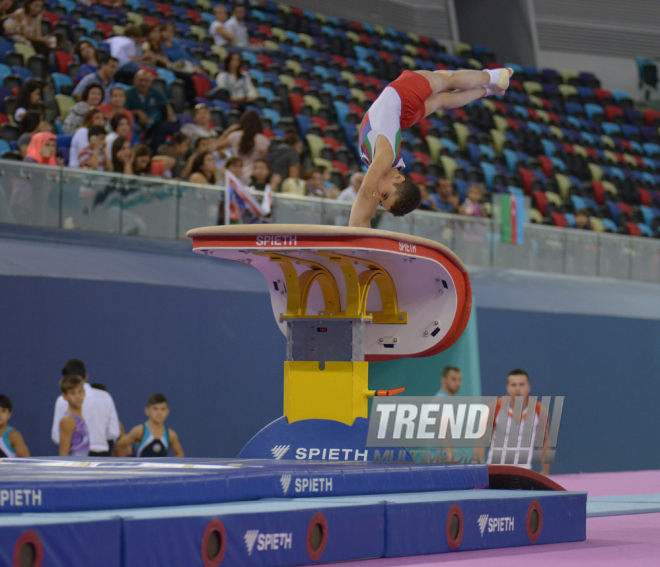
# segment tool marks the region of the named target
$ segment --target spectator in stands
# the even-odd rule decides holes
[[[158,154],[172,157],[174,160],[174,165],[171,170],[172,178],[177,179],[183,178],[182,174],[187,165],[185,157],[188,153],[190,148],[190,142],[187,136],[181,132],[176,132],[167,143],[161,144],[157,150]],[[188,176],[192,167],[192,161],[185,175]]]
[[[73,135],[77,129],[81,127],[85,116],[90,109],[99,106],[104,96],[104,89],[99,83],[90,83],[85,89],[82,96],[82,100],[73,105],[66,117],[62,125],[62,133],[69,135]]]
[[[265,158],[269,147],[270,143],[267,137],[263,135],[263,127],[260,116],[257,111],[251,110],[243,113],[239,123],[239,129],[228,135],[225,140],[219,139],[215,149],[220,150],[230,145],[233,155],[241,158],[243,162],[243,172],[240,178],[245,185],[249,185],[254,162],[258,159]]]
[[[153,66],[168,68],[170,65],[170,61],[167,56],[162,44],[161,31],[161,27],[159,24],[148,26],[145,31],[145,39],[141,46],[143,54],[147,57],[148,61],[145,59],[143,63]]]
[[[221,47],[227,44],[231,44],[236,41],[236,37],[229,32],[225,27],[228,17],[227,8],[221,4],[215,6],[213,12],[215,17],[215,21],[211,25],[209,29],[209,33],[214,40],[215,44],[216,45]]]
[[[40,112],[35,110],[31,110],[26,112],[20,125],[24,133],[17,139],[17,148],[23,157],[25,158],[28,146],[32,138],[36,133],[43,132],[51,132],[51,126],[43,120]]]
[[[12,13],[11,16],[4,21],[4,28],[6,36],[10,36],[13,41],[31,44],[36,52],[48,59],[50,54],[50,50],[56,46],[56,41],[54,36],[50,35],[43,37],[41,28],[42,16],[44,5],[44,0],[25,0],[23,7]]]
[[[0,0],[0,23],[4,24],[5,21],[10,18],[11,14],[16,10],[15,1],[13,0]]]
[[[41,99],[42,93],[41,83],[35,79],[29,79],[22,85],[17,94],[13,107],[11,111],[15,122],[20,123],[25,113],[30,110],[37,110],[43,117],[43,104]]]
[[[361,185],[364,178],[364,172],[356,172],[351,175],[350,179],[350,183],[348,187],[342,191],[336,199],[340,201],[352,203],[355,199],[358,191]]]
[[[173,24],[168,22],[161,26],[161,45],[167,57],[171,63],[170,68],[179,77],[179,73],[188,74],[192,73],[205,74],[204,70],[197,59],[193,58],[190,54],[175,37],[175,29]]]
[[[154,155],[150,148],[144,144],[139,144],[133,148],[133,161],[132,163],[133,175],[144,175],[167,176],[175,163],[174,159],[168,156],[158,155]]]
[[[308,172],[305,178],[306,184],[306,194],[310,196],[325,198],[326,196],[326,192],[323,180],[323,176],[320,170],[315,168]]]
[[[250,47],[250,43],[247,28],[245,24],[246,8],[240,4],[235,4],[232,10],[232,16],[225,22],[224,26],[226,31],[235,38],[230,44],[235,47],[246,48]]]
[[[196,156],[192,166],[191,174],[189,178],[189,182],[194,183],[216,185],[216,166],[215,159],[211,152],[205,152]]]
[[[130,82],[129,77],[138,70],[138,65],[143,64],[149,64],[150,55],[142,53],[141,45],[142,33],[138,25],[131,23],[125,27],[123,36],[115,36],[108,39],[107,42],[110,46],[110,54],[118,60],[118,66],[119,70],[122,74],[122,81]]]
[[[99,67],[99,63],[98,54],[94,46],[88,41],[80,41],[75,49],[75,54],[77,57],[79,64],[78,70],[76,74],[76,82],[80,82],[86,75],[98,71]]]
[[[468,187],[467,196],[460,208],[460,214],[467,216],[471,216],[481,218],[487,216],[482,203],[484,188],[482,184],[477,183],[473,183]]]
[[[89,377],[83,362],[75,359],[68,360],[62,370],[62,376],[75,375],[82,377],[84,383],[85,397],[82,408],[82,415],[89,429],[90,439],[90,456],[110,456],[108,441],[116,439],[120,433],[118,418],[114,402],[110,394],[101,390],[92,389],[88,382]],[[60,443],[59,425],[68,405],[61,395],[56,401],[51,437],[56,446]]]
[[[195,145],[197,138],[202,137],[217,137],[218,134],[212,122],[210,110],[206,104],[198,104],[194,107],[193,114],[193,118],[194,122],[186,124],[181,128],[181,132],[185,134],[189,139],[191,144]]]
[[[454,190],[453,185],[451,180],[444,178],[439,178],[436,184],[436,193],[431,195],[436,207],[437,212],[457,213],[459,209],[459,196]]]
[[[83,120],[83,124],[74,134],[70,144],[69,167],[79,168],[78,157],[83,149],[88,145],[88,129],[92,126],[101,126],[105,128],[106,124],[106,118],[104,113],[100,109],[96,108],[88,111]]]
[[[126,137],[131,141],[134,121],[133,114],[125,108],[126,102],[126,94],[123,87],[116,86],[112,88],[110,95],[110,102],[108,103],[99,104],[98,108],[104,112],[107,118],[111,120],[117,115],[124,116],[129,122],[131,132]]]
[[[128,175],[133,175],[133,163],[134,157],[129,140],[123,137],[116,137],[112,143],[111,148],[111,170],[116,173],[122,173]]]
[[[434,211],[436,210],[436,206],[434,201],[429,194],[429,192],[426,183],[417,183],[420,190],[421,199],[418,208],[421,210],[427,210]]]
[[[73,98],[80,101],[86,88],[91,84],[100,84],[104,90],[104,94],[102,102],[109,103],[110,101],[111,92],[115,86],[115,78],[118,68],[118,61],[115,57],[111,56],[104,52],[100,52],[98,56],[99,67],[97,71],[88,74],[79,82],[73,92]]]
[[[249,103],[256,97],[257,93],[248,72],[241,69],[242,63],[241,55],[237,51],[229,54],[225,60],[224,71],[218,74],[216,79],[216,83],[219,88],[226,89],[229,93],[230,101],[243,105]]]
[[[340,195],[340,191],[331,180],[331,170],[324,165],[320,165],[316,167],[321,173],[322,176],[325,195],[326,198],[330,198],[335,199]]]
[[[148,70],[140,69],[135,74],[133,83],[135,84],[126,91],[126,108],[133,113],[136,121],[148,135],[161,120],[166,119],[175,118],[175,114],[164,94],[158,89],[153,88],[153,76]]]
[[[576,229],[587,230],[592,230],[588,213],[586,210],[578,210],[575,214]]]
[[[254,162],[251,183],[249,188],[260,191],[264,191],[268,188],[271,175],[270,167],[267,160],[260,158]]]
[[[83,169],[102,170],[106,169],[107,160],[105,160],[105,149],[106,131],[103,126],[91,126],[88,130],[88,145],[82,149],[78,157],[79,167]]]
[[[300,157],[304,151],[304,147],[302,142],[295,130],[291,128],[286,131],[284,138],[281,143],[275,142],[271,143],[268,159],[272,171],[271,186],[276,190],[283,181],[289,178],[296,179],[300,179]]]
[[[132,135],[131,125],[127,118],[122,114],[115,114],[110,121],[111,132],[106,137],[106,157],[108,163],[112,163],[112,147],[115,140],[120,137],[126,139],[130,142]]]
[[[44,165],[57,165],[56,156],[56,136],[49,132],[41,132],[32,136],[32,138],[28,146],[24,160],[26,162],[36,163]]]

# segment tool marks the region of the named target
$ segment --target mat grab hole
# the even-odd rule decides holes
[[[206,546],[206,550],[208,559],[211,560],[215,559],[220,552],[222,544],[222,537],[220,533],[216,530],[212,530],[209,535]]]
[[[312,526],[312,530],[310,540],[310,546],[314,552],[318,550],[323,540],[324,536],[323,526],[317,522]]]
[[[36,550],[34,544],[30,542],[26,542],[20,547],[19,554],[19,558],[18,563],[19,567],[34,567],[36,562]]]

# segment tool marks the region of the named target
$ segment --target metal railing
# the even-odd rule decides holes
[[[183,240],[187,231],[193,228],[218,224],[218,204],[224,197],[224,188],[217,186],[199,185],[150,177],[140,177],[0,160],[0,222],[41,227]],[[443,243],[455,252],[467,265],[484,266],[586,276],[600,276],[631,280],[660,283],[660,240],[525,224],[523,245],[502,243],[497,221],[420,211],[399,219],[379,209],[374,220],[375,228],[419,236]],[[272,222],[291,224],[319,224],[347,226],[351,204],[331,200],[276,194],[274,200]]]

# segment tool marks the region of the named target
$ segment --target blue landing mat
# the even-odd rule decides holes
[[[188,505],[243,501],[291,496],[302,497],[325,495],[337,496],[475,489],[488,487],[488,470],[486,465],[392,465],[375,465],[364,462],[343,462],[329,461],[314,463],[297,461],[217,459],[213,460],[181,459],[75,459],[69,458],[0,459],[0,513],[100,510],[147,507]]]
[[[294,499],[278,499],[222,504],[50,514],[12,514],[0,516],[0,564],[4,565],[23,530],[30,530],[38,537],[48,560],[43,567],[188,567],[269,565],[275,567],[361,559],[531,545],[584,540],[586,531],[585,493],[520,491],[467,490],[459,491]],[[528,532],[529,511],[534,502],[540,515],[538,536],[532,540]],[[461,518],[459,534],[452,545],[449,535],[448,519],[456,509]],[[221,535],[216,558],[204,557],[212,531]],[[103,562],[89,562],[90,545],[98,545],[93,553],[104,552]],[[320,545],[313,547],[312,527],[322,525]],[[111,523],[121,522],[121,531]]]

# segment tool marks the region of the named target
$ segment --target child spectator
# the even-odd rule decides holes
[[[0,395],[0,458],[29,457],[30,453],[20,433],[8,424],[9,419],[11,419],[13,407],[11,399],[4,395]]]
[[[166,397],[162,394],[157,393],[149,397],[145,411],[148,419],[145,423],[136,426],[125,436],[117,442],[116,451],[118,455],[126,455],[131,445],[135,445],[134,457],[166,457],[170,446],[177,457],[184,457],[184,453],[175,430],[165,427],[164,423],[169,414],[169,409]]]
[[[103,126],[91,126],[88,130],[88,144],[80,153],[78,157],[79,167],[84,169],[101,170],[105,170],[105,147],[106,131]]]
[[[575,214],[576,229],[587,230],[592,230],[588,213],[586,210],[578,210]]]
[[[267,159],[257,159],[254,164],[252,175],[252,183],[249,188],[260,191],[265,191],[269,186],[269,182],[271,175],[270,168]]]
[[[84,379],[77,375],[67,374],[59,381],[63,399],[68,403],[68,408],[60,422],[59,449],[59,456],[88,456],[90,448],[89,434],[87,426],[82,415],[82,407],[85,396]]]
[[[435,204],[435,210],[448,213],[457,213],[459,209],[459,195],[455,192],[451,179],[439,178],[436,184],[436,192],[430,196]]]
[[[427,187],[425,183],[419,183],[418,186],[420,190],[421,197],[421,201],[418,207],[421,210],[430,210],[435,211],[437,210],[436,205],[434,201],[430,196]]]
[[[186,161],[185,157],[188,153],[191,145],[188,137],[183,132],[177,132],[172,137],[170,145],[173,156],[175,160],[175,164],[172,170],[172,174],[173,178],[177,179],[181,178],[183,170],[186,166]]]
[[[487,216],[482,203],[481,203],[483,196],[483,185],[477,183],[473,183],[468,187],[466,199],[460,208],[460,214],[479,218]]]
[[[93,108],[88,111],[83,120],[82,127],[77,130],[73,136],[70,147],[69,167],[74,168],[79,167],[79,156],[81,152],[88,144],[89,129],[93,126],[101,126],[105,128],[107,119],[105,114],[99,108]]]

